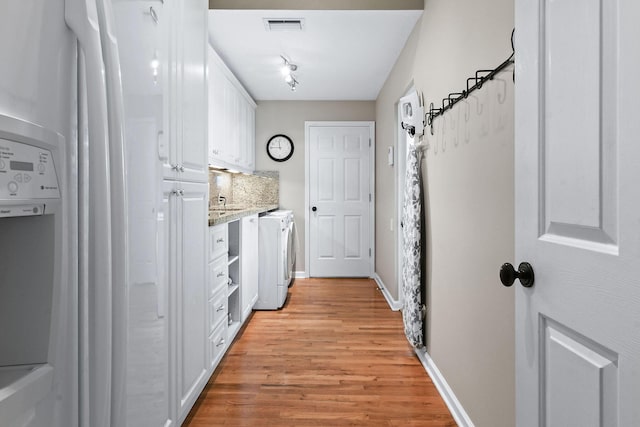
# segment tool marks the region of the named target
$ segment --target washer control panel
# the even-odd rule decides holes
[[[52,153],[48,150],[26,144],[0,138],[0,200],[45,199],[51,199],[60,198],[60,191]]]

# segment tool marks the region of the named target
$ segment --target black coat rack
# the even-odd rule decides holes
[[[426,123],[430,128],[431,134],[434,135],[433,126],[433,120],[442,115],[463,99],[476,90],[482,88],[483,84],[488,80],[493,80],[494,76],[510,65],[515,62],[514,35],[515,29],[513,29],[511,35],[511,42],[512,52],[509,58],[493,69],[487,70],[483,69],[475,71],[475,76],[468,78],[466,84],[466,89],[461,92],[451,92],[447,97],[443,98],[441,108],[434,108],[434,104],[430,103],[429,110],[425,113]],[[514,69],[513,78],[515,83],[515,71]],[[469,85],[473,82],[472,86]]]

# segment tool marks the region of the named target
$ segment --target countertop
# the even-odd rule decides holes
[[[277,203],[272,205],[268,205],[245,207],[237,206],[222,208],[217,207],[209,211],[209,226],[212,226],[233,221],[249,215],[262,213],[278,209]]]

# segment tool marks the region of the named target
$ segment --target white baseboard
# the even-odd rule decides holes
[[[299,279],[297,278],[301,279],[308,278],[308,276],[305,271],[294,271],[294,278]]]
[[[441,373],[429,355],[424,348],[419,349],[415,349],[415,352],[432,381],[436,387],[459,427],[474,427],[473,423]]]
[[[394,311],[398,311],[402,308],[402,304],[400,301],[393,299],[380,277],[377,273],[374,273],[373,279],[375,280],[378,286],[390,307]]]

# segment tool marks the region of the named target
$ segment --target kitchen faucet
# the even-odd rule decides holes
[[[218,205],[222,203],[223,204],[223,208],[226,209],[226,205],[227,199],[226,197],[220,194],[218,196]]]

